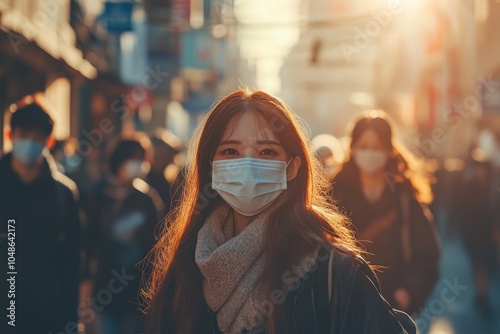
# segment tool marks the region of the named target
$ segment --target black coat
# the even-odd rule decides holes
[[[382,294],[394,307],[398,307],[393,297],[395,290],[402,287],[408,291],[411,297],[410,309],[406,311],[411,314],[423,307],[438,278],[439,252],[439,242],[437,233],[430,210],[416,200],[411,185],[406,182],[400,182],[388,183],[384,192],[378,201],[372,204],[365,198],[358,178],[351,178],[340,173],[333,181],[333,198],[351,219],[356,231],[358,240],[362,242],[368,253],[367,260],[372,264],[384,267],[377,273],[382,289]]]
[[[64,332],[64,327],[76,325],[77,317],[80,252],[80,236],[81,228],[76,199],[76,185],[57,171],[54,165],[44,160],[40,176],[29,184],[24,184],[11,167],[12,154],[7,154],[0,161],[0,245],[1,256],[0,287],[1,308],[5,311],[8,303],[6,277],[8,242],[6,236],[15,237],[15,250],[15,268],[16,274],[15,290],[16,326],[5,329],[6,319],[4,314],[0,328],[0,333],[55,333]],[[8,235],[8,222],[12,218],[16,223],[11,223],[14,234]]]
[[[286,319],[285,328],[279,328],[276,333],[299,334],[408,334],[417,332],[415,325],[409,316],[402,312],[394,310],[381,296],[378,281],[369,267],[363,259],[339,250],[328,245],[324,245],[321,249],[317,259],[317,265],[313,266],[310,272],[295,284],[294,288],[287,296],[282,306]],[[214,313],[207,313],[206,319],[199,324],[194,333],[220,333]],[[328,276],[329,266],[331,266],[331,302],[328,301]]]

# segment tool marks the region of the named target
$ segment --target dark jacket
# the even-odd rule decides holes
[[[376,277],[363,259],[339,250],[328,245],[322,245],[317,260],[317,264],[300,281],[299,279],[284,301],[282,310],[286,316],[286,323],[279,328],[276,333],[299,334],[379,334],[416,333],[415,325],[409,316],[402,312],[396,311],[382,298]],[[200,323],[195,333],[220,333],[214,313],[207,312],[207,318]],[[331,295],[329,303],[328,288],[329,267],[331,267]],[[282,307],[274,303],[272,307]]]
[[[0,161],[0,249],[1,253],[0,290],[1,308],[5,311],[10,300],[15,300],[16,327],[3,327],[6,323],[5,314],[0,329],[1,333],[55,333],[64,332],[65,325],[76,326],[77,316],[78,292],[80,261],[80,221],[76,198],[76,187],[73,182],[57,171],[48,154],[44,159],[41,174],[37,179],[28,184],[23,183],[11,167],[12,154],[7,154]],[[8,241],[15,245],[15,265],[12,271],[17,272],[15,276],[15,296],[11,299],[7,299],[7,259]],[[11,225],[12,234],[8,234],[8,225]],[[15,220],[9,224],[8,220]]]
[[[418,202],[409,183],[401,182],[388,183],[380,199],[371,204],[364,195],[358,178],[348,178],[341,173],[333,180],[333,198],[351,219],[356,231],[357,237],[367,250],[367,259],[370,263],[384,267],[377,273],[382,289],[382,294],[391,305],[398,307],[393,297],[395,290],[401,288],[408,290],[411,298],[410,308],[406,311],[411,314],[419,311],[430,294],[438,277],[439,243],[436,229],[433,223],[432,216],[428,208]]]

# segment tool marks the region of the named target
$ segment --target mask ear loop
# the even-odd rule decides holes
[[[291,158],[290,159],[286,164],[285,169],[285,174],[288,178],[288,173],[287,168],[291,162],[295,157],[295,156]]]

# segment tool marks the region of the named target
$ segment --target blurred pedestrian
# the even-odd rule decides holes
[[[7,313],[15,316],[14,321],[15,327],[6,324],[13,318],[3,316],[0,333],[57,333],[76,330],[80,265],[80,220],[77,202],[77,190],[74,183],[58,171],[54,160],[48,150],[54,143],[52,132],[54,123],[48,113],[48,108],[39,97],[34,101],[32,97],[11,116],[9,137],[12,141],[13,151],[0,159],[0,217],[1,235],[5,237],[0,239],[1,251],[0,295],[2,309],[5,313],[14,301],[15,310]],[[12,267],[7,265],[8,254],[14,262]],[[12,279],[8,285],[7,278]],[[11,276],[8,272],[15,272]]]
[[[470,258],[475,279],[476,293],[475,303],[483,314],[490,315],[493,310],[489,298],[489,282],[495,266],[494,213],[494,199],[491,187],[493,179],[492,168],[489,162],[482,159],[479,149],[475,149],[467,162],[461,181],[455,189],[455,193],[451,220],[457,223],[461,239]]]
[[[332,135],[328,134],[322,134],[315,136],[312,140],[312,145],[316,156],[320,162],[323,168],[324,174],[327,180],[331,182],[339,165],[343,162],[344,158],[344,154],[342,146],[340,142],[337,138]]]
[[[174,135],[167,130],[157,129],[150,139],[153,147],[154,155],[150,171],[146,179],[149,184],[154,187],[159,194],[168,212],[172,205],[171,186],[165,175],[167,166],[173,164],[175,156],[180,152],[181,146],[180,140]]]
[[[80,167],[82,161],[82,157],[78,155],[78,139],[71,137],[65,140],[57,140],[55,144],[51,149],[51,153],[57,165],[59,171],[69,177],[76,182],[77,176],[78,178],[77,172]]]
[[[171,217],[171,225],[156,246],[154,273],[151,283],[149,310],[150,319],[148,333],[302,333],[405,333],[394,310],[381,296],[373,273],[361,256],[345,218],[332,208],[320,191],[325,185],[320,184],[319,171],[314,169],[304,135],[300,132],[295,117],[280,100],[262,91],[238,90],[221,99],[207,115],[196,140],[186,175],[186,188],[179,207]],[[407,315],[398,313],[410,330],[414,332],[414,325]]]
[[[438,277],[439,250],[437,233],[430,212],[425,205],[430,202],[431,196],[427,180],[420,176],[412,163],[414,159],[402,146],[397,144],[393,136],[393,127],[387,115],[381,111],[372,111],[369,115],[363,116],[355,122],[351,135],[349,158],[341,167],[333,182],[333,193],[334,199],[350,217],[356,229],[357,237],[368,252],[371,263],[384,267],[378,276],[380,280],[384,297],[393,305],[409,313],[417,312],[424,304],[431,292]]]
[[[151,196],[150,187],[142,178],[149,172],[147,137],[118,138],[109,156],[109,173],[105,179],[97,185],[89,200],[88,214],[89,224],[87,233],[88,265],[88,280],[84,289],[94,296],[98,306],[93,307],[99,316],[102,334],[137,334],[143,330],[143,321],[139,310],[139,292],[142,273],[138,264],[150,250],[154,243],[154,232],[159,216],[158,208],[154,205],[155,200]],[[113,297],[106,299],[102,298],[101,291],[108,291]]]

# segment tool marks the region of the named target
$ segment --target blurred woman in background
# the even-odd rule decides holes
[[[262,91],[239,90],[221,99],[207,115],[191,152],[193,156],[187,169],[185,189],[180,204],[169,217],[165,231],[155,248],[153,277],[148,293],[150,319],[147,333],[232,333],[350,333],[407,333],[399,321],[404,322],[411,334],[416,329],[408,316],[394,311],[380,295],[374,274],[363,259],[344,217],[329,205],[324,191],[329,185],[321,184],[320,169],[316,165],[294,116],[280,100]]]
[[[430,294],[438,277],[438,266],[439,250],[437,234],[430,212],[426,206],[432,199],[428,180],[419,174],[414,164],[415,159],[402,146],[397,144],[393,136],[393,127],[388,117],[384,112],[374,110],[356,121],[351,133],[350,151],[347,160],[341,167],[333,182],[333,193],[334,199],[350,217],[356,229],[357,238],[363,245],[368,253],[370,262],[383,268],[378,275],[381,283],[383,295],[391,304],[409,313],[418,312]]]

